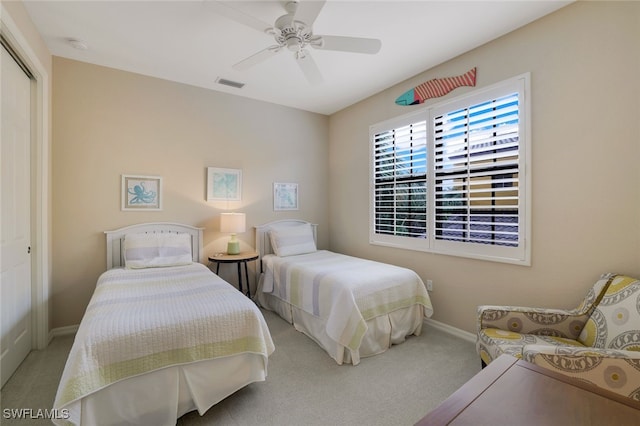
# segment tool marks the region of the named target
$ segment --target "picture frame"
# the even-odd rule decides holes
[[[242,171],[238,169],[207,167],[207,201],[224,200],[241,201],[242,179]]]
[[[158,176],[128,175],[123,174],[121,177],[121,211],[161,211],[163,198],[162,193],[162,177]]]
[[[293,210],[298,210],[298,183],[282,183],[276,182],[273,186],[274,211]]]

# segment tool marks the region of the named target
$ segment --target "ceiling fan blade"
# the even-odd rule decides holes
[[[263,33],[272,27],[272,25],[264,22],[259,19],[252,16],[237,8],[232,6],[233,2],[228,1],[208,0],[207,3],[213,10],[215,12],[239,23],[254,29]]]
[[[232,68],[239,71],[245,70],[271,57],[277,53],[281,50],[280,46],[271,46],[271,47],[264,49],[245,59],[233,65]]]
[[[295,20],[304,22],[306,24],[311,28],[325,4],[327,0],[318,1],[312,0],[314,1],[300,1],[297,6],[297,9],[294,16]]]
[[[339,36],[321,35],[322,43],[319,45],[312,44],[312,46],[319,49],[360,53],[373,54],[378,53],[381,47],[381,41],[377,39]]]
[[[323,82],[323,78],[317,65],[308,51],[302,50],[300,55],[296,59],[298,64],[306,78],[310,83],[314,85],[318,85]]]

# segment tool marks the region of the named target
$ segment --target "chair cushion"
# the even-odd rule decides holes
[[[620,275],[614,278],[604,296],[587,321],[579,337],[578,341],[586,346],[609,349],[640,351],[640,280]]]
[[[507,331],[493,328],[487,328],[479,331],[477,345],[480,356],[483,361],[488,364],[502,354],[508,354],[518,358],[522,358],[523,347],[530,344],[557,346],[568,346],[585,347],[582,343],[572,339],[562,337],[546,335],[523,334],[511,331]]]

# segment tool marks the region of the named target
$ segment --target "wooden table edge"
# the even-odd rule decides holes
[[[224,263],[247,262],[257,260],[259,257],[259,253],[253,251],[243,252],[236,255],[231,255],[224,253],[217,255],[208,256],[208,260],[211,262]]]
[[[497,380],[507,371],[517,363],[518,359],[514,357],[506,355],[502,355],[493,361],[480,372],[475,375],[460,388],[433,410],[415,424],[417,426],[432,426],[444,423],[435,420],[444,419],[454,419],[480,396]]]

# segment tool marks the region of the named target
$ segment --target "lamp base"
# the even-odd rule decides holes
[[[236,240],[237,241],[229,241],[227,247],[227,254],[234,255],[239,254],[240,252],[240,242]]]

